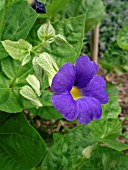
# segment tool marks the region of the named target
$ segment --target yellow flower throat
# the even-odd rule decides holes
[[[77,88],[78,87],[73,86],[70,92],[74,100],[78,100],[77,99],[82,97],[81,91]]]

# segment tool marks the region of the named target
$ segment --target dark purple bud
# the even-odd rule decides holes
[[[32,3],[31,7],[32,5],[32,7],[37,13],[42,14],[46,13],[46,9],[44,4],[43,3],[36,0]]]

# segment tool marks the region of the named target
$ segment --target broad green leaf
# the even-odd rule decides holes
[[[42,102],[44,106],[53,106],[51,100],[51,96],[53,95],[53,91],[52,93],[50,88],[47,90],[42,90],[41,92],[42,94],[40,98],[41,104]]]
[[[128,149],[128,145],[122,143],[117,140],[120,136],[122,131],[122,126],[118,119],[109,119],[111,120],[106,120],[106,123],[105,120],[95,121],[92,122],[91,125],[92,132],[96,139],[101,142],[108,146],[109,147],[114,149],[118,151],[120,151]]]
[[[82,48],[84,35],[85,17],[85,15],[84,15],[76,17],[67,19],[66,19],[54,23],[53,26],[55,28],[56,34],[59,34],[63,36],[70,45],[61,41],[60,43],[56,42],[51,44],[51,54],[56,57],[60,57],[62,59],[57,58],[57,63],[59,66],[64,64],[66,62],[72,62],[74,63],[76,59],[80,54]]]
[[[0,105],[4,104],[8,99],[10,94],[8,89],[6,88],[0,88]]]
[[[103,20],[104,14],[104,6],[102,0],[80,0],[79,2],[74,0],[71,0],[69,3],[68,7],[64,10],[64,13],[65,17],[71,17],[83,14],[86,14],[85,27],[86,32],[87,32],[95,28],[95,26]]]
[[[46,150],[46,146],[44,141],[28,122],[25,117],[22,113],[15,114],[0,113],[0,120],[2,116],[2,122],[0,121],[0,169],[9,170],[13,169],[18,170],[25,170],[30,169],[34,167],[40,162],[44,155]],[[5,117],[5,119],[3,119],[3,114]]]
[[[117,139],[120,135],[122,130],[122,126],[118,119],[112,119],[106,120],[102,119],[98,121],[95,121],[91,122],[90,127],[94,136],[98,139],[106,138],[107,139],[112,138],[112,140]],[[119,124],[118,126],[116,125]]]
[[[30,58],[29,59],[29,60],[27,60],[28,63],[29,61],[31,58],[31,57],[28,56],[30,56],[30,53],[32,49],[32,45],[30,44],[26,41],[22,39],[19,40],[15,42],[15,41],[8,40],[2,41],[2,43],[4,47],[8,53],[13,59],[17,60],[24,61],[25,58],[28,57]],[[26,62],[24,62],[24,64],[25,66]]]
[[[19,91],[18,89],[6,88],[0,88],[0,93],[1,95],[0,100],[1,98],[0,106],[0,110],[3,111],[10,113],[15,113],[20,112],[24,109],[23,108],[21,97],[21,94],[20,96]],[[2,97],[3,95],[3,99]]]
[[[1,0],[0,3],[0,11],[1,11],[4,5],[4,0]]]
[[[42,119],[47,120],[54,120],[52,119],[57,120],[63,118],[63,117],[54,107],[50,106],[49,107],[45,106],[44,107],[37,109],[39,110],[32,108],[34,109],[29,109],[31,113],[35,115],[39,115]]]
[[[1,72],[0,73],[0,88],[9,88],[10,83],[8,78]]]
[[[120,48],[125,49],[123,50],[128,50],[128,23],[126,23],[124,27],[120,30],[117,36],[117,42]]]
[[[22,1],[17,1],[19,2],[15,3],[9,7],[7,9],[5,21],[3,28],[1,40],[5,40],[10,39],[8,40],[18,41],[20,39],[26,39],[30,31],[36,20],[38,15],[36,13],[27,3],[28,2]],[[4,49],[0,41],[0,58],[3,58],[8,56],[8,55]],[[0,19],[1,21],[2,12],[1,10],[0,15]],[[19,10],[20,9],[22,10]]]
[[[57,13],[64,9],[69,0],[55,0],[53,1],[46,6],[46,11],[47,11],[45,15],[40,17],[52,17],[56,16]]]
[[[0,111],[4,111],[10,113],[14,113],[21,112],[23,110],[23,106],[21,96],[19,93],[19,89],[18,88],[14,88],[10,87],[10,80],[2,73],[0,73],[0,95],[1,93],[0,98]]]
[[[121,108],[118,101],[118,89],[114,88],[116,87],[111,87],[111,86],[107,88],[107,92],[109,97],[109,100],[107,104],[103,105],[102,106],[103,113],[102,118],[102,119],[106,120],[104,119],[114,118],[118,118],[118,116],[121,112]]]
[[[107,138],[109,139],[105,138],[100,138],[102,139],[98,139],[109,147],[118,151],[122,151],[128,149],[128,145],[126,144],[122,144],[124,143],[119,142],[115,139],[109,138],[111,139]]]
[[[125,150],[127,146],[117,141],[117,137],[118,139],[120,135],[122,130],[122,126],[118,119],[118,115],[120,114],[121,109],[118,102],[118,90],[110,85],[107,87],[107,91],[109,98],[109,102],[105,105],[102,106],[103,114],[100,120],[98,121],[93,121],[91,124],[92,133],[93,133],[97,140],[106,144],[107,146],[119,151]]]
[[[33,69],[31,64],[29,63],[22,67],[20,62],[18,60],[14,60],[10,57],[5,57],[7,58],[2,59],[1,63],[2,67],[2,69],[5,74],[11,81],[12,82],[16,77],[16,81],[15,84],[18,85],[25,85],[26,81],[26,79],[25,81],[26,77],[30,74],[33,74]]]
[[[83,44],[84,35],[85,21],[85,15],[82,15],[80,16],[67,19],[66,19],[52,23],[56,33],[56,36],[60,35],[61,36],[61,40],[60,37],[56,38],[54,42],[50,44],[50,46],[46,48],[46,46],[43,50],[43,51],[51,54],[55,57],[56,57],[57,64],[61,67],[64,63],[69,62],[75,63],[76,58],[80,55]],[[36,25],[31,31],[29,36],[28,38],[29,42],[30,42],[35,45],[38,45],[39,41],[35,35],[38,33],[36,33],[39,27],[40,26],[36,27]],[[63,36],[63,41],[62,39]]]

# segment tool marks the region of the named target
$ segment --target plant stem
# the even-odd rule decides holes
[[[16,75],[12,81],[10,85],[10,87],[13,87],[15,84],[15,82],[17,78],[23,67],[22,68],[22,64],[19,68],[19,70],[18,70]]]
[[[32,51],[36,51],[38,49],[42,46],[44,45],[42,43],[37,46],[34,46],[32,50]]]
[[[91,35],[91,58],[94,62],[98,63],[98,50],[99,36],[99,26],[98,24],[94,30],[92,30]]]
[[[5,18],[6,16],[6,10],[8,2],[8,0],[5,0],[4,3],[3,13],[2,14],[0,24],[0,39],[1,41],[2,31],[3,27]]]

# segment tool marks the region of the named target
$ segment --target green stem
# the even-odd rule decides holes
[[[42,46],[44,45],[42,43],[37,46],[33,47],[32,51],[36,51],[37,50]]]
[[[0,39],[1,41],[2,31],[3,27],[5,18],[6,16],[6,10],[8,2],[8,0],[5,0],[4,5],[3,11],[0,23]]]
[[[77,170],[78,170],[82,167],[86,160],[85,158],[81,158],[81,161],[77,164],[75,165],[74,169]]]
[[[120,125],[121,124],[127,120],[128,116],[128,114],[125,118],[115,125],[115,126],[110,132],[105,135],[103,135],[103,138],[105,138],[112,134]]]
[[[16,80],[19,75],[19,74],[21,71],[23,67],[22,68],[22,64],[19,68],[19,70],[18,70],[16,75],[12,81],[10,85],[10,87],[14,87],[15,83]]]

